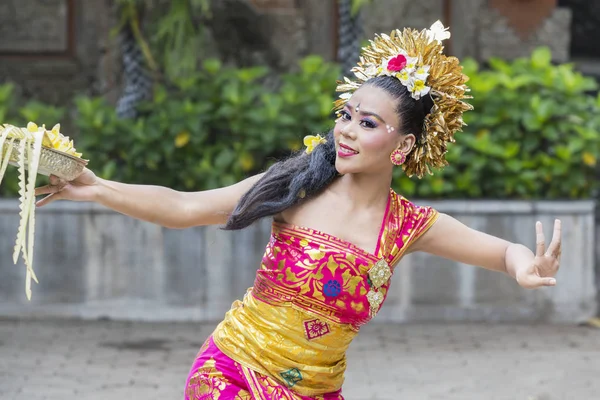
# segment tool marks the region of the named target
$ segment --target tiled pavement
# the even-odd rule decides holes
[[[431,324],[387,325],[374,323],[365,327],[350,349],[344,393],[347,400],[436,399],[521,400],[600,399],[600,330],[586,327],[540,325]],[[186,375],[198,349],[216,324],[168,323],[140,323],[60,320],[38,321],[0,320],[0,400],[38,400],[99,399],[122,400],[153,399],[180,400]]]

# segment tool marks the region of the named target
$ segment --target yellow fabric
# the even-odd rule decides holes
[[[272,372],[287,370],[290,362],[302,371],[302,380],[293,386],[294,391],[306,396],[310,396],[333,392],[341,388],[346,367],[346,350],[357,333],[349,324],[328,323],[331,333],[323,336],[317,341],[307,342],[305,330],[297,328],[304,326],[304,322],[319,319],[307,312],[291,306],[275,306],[255,299],[250,290],[244,298],[243,302],[236,301],[224,320],[216,329],[213,335],[215,343],[224,353],[241,364],[259,373],[271,376],[287,387],[287,381]]]

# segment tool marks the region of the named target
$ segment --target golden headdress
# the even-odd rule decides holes
[[[430,95],[434,102],[431,112],[425,118],[423,139],[416,144],[403,165],[403,169],[408,176],[417,175],[420,179],[426,172],[432,174],[430,167],[440,168],[448,164],[445,158],[448,142],[454,142],[454,132],[461,131],[464,124],[462,117],[463,112],[471,110],[473,106],[461,100],[471,97],[464,94],[469,90],[465,84],[469,78],[463,74],[458,58],[444,55],[441,41],[451,36],[439,20],[431,28],[418,31],[409,28],[393,31],[390,36],[385,34],[377,35],[362,52],[358,65],[352,69],[357,79],[353,81],[346,77],[337,87],[337,92],[343,92],[335,103],[335,110],[341,110],[353,93],[364,83],[372,78],[385,75],[397,77],[406,87],[416,101],[425,95]]]

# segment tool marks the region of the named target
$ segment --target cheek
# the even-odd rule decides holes
[[[333,130],[334,138],[337,139],[340,135],[340,134],[342,127],[341,123],[336,121],[336,123]]]
[[[393,141],[394,139],[390,133],[386,132],[373,132],[370,134],[361,136],[361,149],[371,152],[378,152],[387,151],[391,146],[392,148],[394,143]]]

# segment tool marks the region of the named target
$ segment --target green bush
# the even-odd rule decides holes
[[[264,68],[234,69],[224,68],[217,60],[206,61],[200,71],[167,87],[156,86],[153,99],[140,107],[141,116],[135,120],[117,118],[113,107],[100,98],[76,98],[77,147],[90,161],[90,168],[103,177],[120,181],[164,185],[182,190],[202,190],[231,184],[264,169],[273,162],[301,148],[303,135],[329,130],[333,124],[331,113],[338,68],[313,56],[301,61],[299,72],[284,75],[274,90],[265,84],[267,72]],[[420,180],[404,176],[400,168],[395,171],[393,186],[400,193],[412,198],[572,199],[592,197],[597,190],[596,166],[600,151],[600,98],[589,93],[597,89],[596,82],[575,72],[571,64],[552,65],[550,51],[541,47],[529,57],[510,62],[494,59],[490,61],[490,69],[483,70],[471,59],[463,63],[472,90],[474,110],[465,114],[466,129],[456,134],[456,143],[449,146],[448,167]],[[31,102],[21,109],[16,108],[11,86],[0,86],[0,120],[21,125],[31,120],[51,126],[63,117],[64,110]],[[16,180],[9,177],[1,188],[5,194],[15,194]]]
[[[271,162],[301,148],[303,135],[330,129],[332,101],[339,68],[323,62],[319,57],[308,57],[301,62],[299,73],[286,74],[276,89],[267,89],[262,81],[268,72],[265,68],[224,69],[218,61],[213,60],[205,62],[202,69],[192,77],[175,82],[176,88],[156,87],[153,100],[140,106],[141,117],[134,120],[118,119],[112,107],[101,99],[80,98],[76,100],[78,116],[75,122],[80,130],[78,147],[90,161],[90,167],[102,177],[128,182],[160,184],[183,190],[200,190],[232,184],[251,174],[262,170]]]
[[[596,166],[600,151],[600,98],[588,93],[597,89],[595,81],[576,72],[571,64],[552,65],[550,51],[546,48],[539,48],[528,58],[519,59],[509,63],[498,59],[490,60],[490,70],[481,70],[473,60],[463,62],[465,72],[470,78],[469,84],[473,98],[470,102],[476,109],[465,114],[465,122],[469,125],[456,134],[456,143],[450,145],[447,157],[450,165],[442,171],[420,181],[397,175],[394,183],[401,193],[414,197],[441,198],[469,198],[574,199],[592,197],[598,188],[596,177]]]

